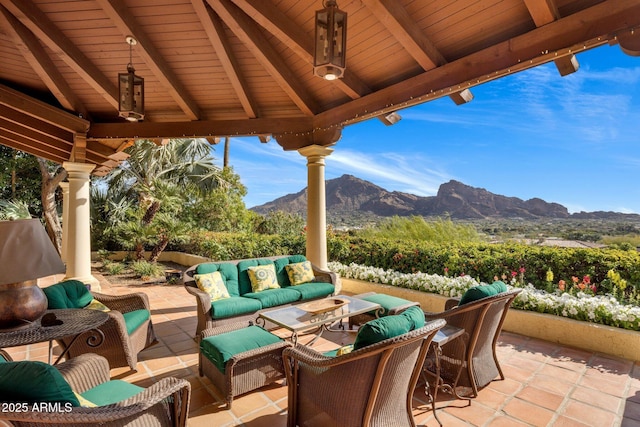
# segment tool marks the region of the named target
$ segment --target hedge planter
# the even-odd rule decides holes
[[[503,330],[560,344],[640,362],[640,332],[575,320],[553,315],[519,310],[511,308],[508,313],[504,324]],[[447,298],[443,296],[409,289],[351,279],[342,278],[342,291],[346,293],[358,294],[368,292],[384,293],[420,303],[423,310],[435,312],[442,311]]]

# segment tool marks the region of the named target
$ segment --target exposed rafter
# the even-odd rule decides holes
[[[69,66],[110,103],[114,108],[118,109],[118,91],[116,86],[105,76],[99,70],[49,19],[46,15],[29,0],[0,0],[0,3],[23,23],[32,32]]]
[[[293,73],[291,73],[287,65],[263,36],[255,22],[228,0],[207,0],[208,3],[217,14],[245,45],[259,61],[298,107],[301,111],[310,116],[316,113],[319,109],[316,101],[311,98]]]
[[[423,33],[409,14],[398,2],[391,0],[363,0],[363,2],[373,13],[377,18],[412,56],[417,63],[426,71],[430,70],[447,63],[446,59]],[[451,95],[451,99],[458,105],[469,102],[473,99],[473,95],[469,89],[465,89],[465,94],[456,93]]]
[[[4,28],[6,33],[10,35],[17,48],[20,50],[25,59],[46,85],[61,105],[68,110],[77,112],[88,119],[88,113],[55,66],[33,33],[19,21],[2,6],[0,6],[0,27]]]
[[[162,57],[149,38],[121,0],[95,0],[110,18],[123,34],[123,48],[124,46],[124,37],[131,35],[137,40],[136,51],[143,59],[145,63],[171,95],[190,120],[195,120],[199,119],[200,113],[199,109],[195,102],[189,95],[182,84],[175,75],[169,66],[161,59]]]

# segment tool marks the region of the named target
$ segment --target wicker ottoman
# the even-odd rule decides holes
[[[285,377],[282,359],[283,349],[291,344],[251,322],[239,322],[205,330],[201,334],[199,357],[199,369],[200,377],[204,375],[223,393],[228,408],[230,408],[234,397],[262,387]]]

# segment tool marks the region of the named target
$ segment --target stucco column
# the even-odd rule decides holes
[[[326,212],[325,173],[325,157],[331,154],[334,150],[325,146],[315,145],[311,145],[302,148],[297,151],[307,159],[308,184],[307,187],[307,208],[306,257],[314,264],[323,269],[328,269],[327,264]]]
[[[99,290],[100,286],[98,281],[91,273],[90,211],[90,174],[96,165],[82,163],[64,162],[63,167],[68,171],[69,194],[67,222],[63,225],[68,234],[68,245],[66,254],[67,268],[66,279],[75,279],[91,285],[93,290]]]
[[[63,197],[62,198],[63,205],[62,206],[62,236],[61,257],[62,261],[66,264],[67,263],[68,241],[68,222],[69,200],[69,182],[61,182],[59,185],[62,190]]]

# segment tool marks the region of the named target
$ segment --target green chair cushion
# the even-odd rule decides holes
[[[292,288],[280,288],[276,289],[270,289],[254,293],[247,293],[242,296],[260,301],[262,308],[269,308],[285,304],[289,304],[300,300],[301,294]]]
[[[211,305],[211,314],[213,319],[221,319],[258,311],[262,308],[261,302],[258,300],[249,298],[232,296],[230,298],[213,301]]]
[[[505,283],[501,281],[496,281],[491,284],[481,285],[472,287],[466,291],[463,295],[460,300],[459,305],[463,305],[467,303],[471,302],[487,297],[496,295],[503,292],[507,292],[507,288]]]
[[[86,306],[92,301],[93,297],[85,285],[85,284],[77,280],[68,280],[43,288],[43,291],[48,298],[48,309],[59,309],[82,308]]]
[[[298,291],[301,295],[300,301],[308,300],[326,297],[334,293],[335,289],[334,285],[330,283],[318,282],[312,282],[314,283],[309,283],[297,285],[289,288]]]
[[[70,386],[56,368],[46,363],[37,361],[13,361],[0,364],[0,402],[54,402],[69,403],[73,406],[81,406]]]
[[[246,259],[238,262],[237,266],[238,272],[238,277],[240,297],[248,293],[252,293],[253,291],[248,273],[248,268],[254,266],[274,264],[274,260],[264,259]]]
[[[421,328],[425,325],[425,314],[419,306],[413,306],[408,308],[397,316],[403,316],[409,321],[410,325],[409,331]]]
[[[412,323],[407,316],[401,314],[388,316],[372,320],[361,326],[356,336],[353,346],[354,351],[359,349],[408,332],[411,330]]]
[[[252,350],[282,341],[282,339],[258,326],[255,325],[233,331],[205,338],[200,343],[200,352],[206,357],[223,373],[225,372],[225,366],[229,359],[240,353]]]
[[[127,329],[128,334],[130,335],[142,325],[150,318],[150,312],[145,309],[139,309],[127,313],[123,313],[123,315]]]
[[[196,274],[205,274],[219,271],[225,284],[230,296],[240,296],[238,277],[238,269],[236,263],[201,263],[196,268]]]
[[[81,396],[98,406],[105,406],[122,401],[143,391],[145,389],[122,380],[112,380],[101,384],[82,393]]]
[[[385,316],[388,315],[389,311],[394,308],[399,306],[403,306],[412,302],[408,300],[390,295],[382,294],[375,293],[375,294],[364,296],[361,299],[365,300],[370,302],[379,304],[383,310],[381,316]]]
[[[276,276],[279,283],[281,287],[287,287],[292,286],[285,267],[286,265],[296,263],[303,262],[307,260],[304,255],[289,255],[291,256],[276,259],[274,262],[276,271]]]

